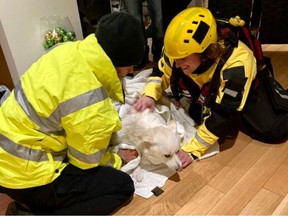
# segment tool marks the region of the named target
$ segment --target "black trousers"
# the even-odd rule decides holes
[[[99,214],[104,215],[110,214],[132,199],[135,190],[133,181],[129,175],[123,172],[110,167],[98,167],[86,170],[82,170],[72,165],[68,165],[62,172],[58,178],[48,185],[25,189],[8,189],[0,186],[0,192],[6,194],[17,201],[28,206],[34,214],[45,214],[70,215],[75,214],[80,215],[91,214],[95,215]]]

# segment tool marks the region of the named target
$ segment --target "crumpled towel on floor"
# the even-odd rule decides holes
[[[156,166],[149,166],[141,164],[141,159],[139,156],[122,167],[121,170],[128,173],[140,164],[141,170],[142,168],[144,178],[143,178],[142,182],[138,182],[131,176],[134,182],[135,188],[135,194],[145,198],[150,198],[153,194],[152,190],[156,187],[160,187],[160,188],[164,186],[168,178],[172,176],[175,172],[164,165]],[[182,108],[177,109],[173,103],[168,100],[170,99],[163,97],[165,98],[160,99],[160,104],[157,104],[156,109],[155,109],[167,122],[172,119],[176,120],[177,124],[177,132],[180,137],[182,141],[181,144],[187,143],[195,134],[196,132],[194,121],[188,116]],[[143,71],[138,74],[133,78],[125,78],[123,81],[125,93],[125,105],[114,101],[114,107],[118,110],[120,118],[127,113],[130,108],[141,95],[146,84],[147,78],[152,71],[152,69],[148,69]],[[214,143],[208,150],[199,160],[207,158],[219,153],[220,152],[218,143]],[[113,148],[116,153],[119,148],[127,148],[134,149],[136,147],[122,143]]]

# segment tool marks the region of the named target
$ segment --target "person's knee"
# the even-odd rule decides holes
[[[131,176],[125,173],[126,175],[127,176],[123,178],[127,179],[125,180],[126,184],[123,187],[124,191],[125,189],[125,193],[127,196],[127,198],[133,196],[134,192],[135,192],[135,188],[134,183],[131,177],[129,177]]]

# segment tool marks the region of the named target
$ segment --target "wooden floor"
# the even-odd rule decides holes
[[[192,164],[182,171],[176,174],[169,179],[163,188],[164,192],[159,197],[154,196],[148,199],[145,199],[136,195],[132,201],[113,215],[288,215],[288,141],[282,144],[274,145],[262,143],[254,140],[240,132],[236,140],[227,140],[221,144],[221,153],[215,156]],[[276,52],[268,51],[264,54],[271,57],[275,72],[276,77],[287,89],[288,85],[288,52]],[[7,196],[0,194],[0,214],[4,214],[7,205],[10,200]]]
[[[227,140],[221,144],[221,152],[216,156],[194,163],[168,180],[163,188],[164,192],[159,197],[154,196],[148,199],[143,198],[136,195],[131,203],[119,210],[113,215],[288,215],[288,141],[282,144],[274,145],[261,143],[252,139],[246,135],[240,132],[236,140]],[[276,52],[266,51],[265,55],[271,57],[277,79],[288,89],[288,52]]]

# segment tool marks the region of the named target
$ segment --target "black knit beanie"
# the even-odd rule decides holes
[[[95,34],[98,42],[109,57],[112,61],[115,67],[120,67],[136,65],[140,62],[144,55],[145,41],[142,29],[141,23],[137,19],[130,15],[126,13],[118,12],[113,12],[113,13],[105,15],[101,18],[97,27]]]

